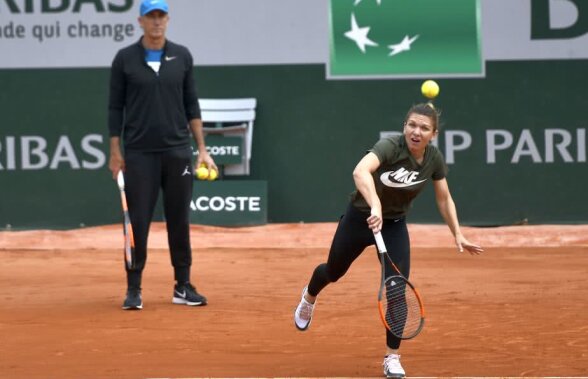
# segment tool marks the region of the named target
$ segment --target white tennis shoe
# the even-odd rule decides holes
[[[400,355],[396,354],[390,354],[384,357],[383,366],[384,375],[388,378],[405,378],[405,372],[400,362]]]
[[[305,287],[302,292],[302,296],[300,302],[297,307],[294,314],[294,319],[296,328],[301,331],[305,331],[310,325],[315,304],[313,304],[307,301],[304,296],[307,291],[307,287]]]

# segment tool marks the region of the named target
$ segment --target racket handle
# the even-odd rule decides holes
[[[376,232],[378,233],[374,233],[374,235],[377,247],[380,253],[384,254],[388,252],[387,251],[381,232]]]
[[[125,185],[124,176],[122,171],[121,169],[118,173],[117,179],[117,183],[120,191],[122,191],[125,189]]]

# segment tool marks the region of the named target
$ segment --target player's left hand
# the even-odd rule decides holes
[[[460,253],[461,253],[465,250],[464,249],[468,251],[471,255],[478,255],[482,253],[484,251],[482,247],[478,245],[472,243],[468,241],[465,237],[461,235],[457,235],[455,238],[455,241]]]

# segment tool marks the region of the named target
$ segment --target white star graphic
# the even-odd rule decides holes
[[[410,50],[411,46],[411,45],[419,36],[418,34],[411,38],[407,34],[399,44],[389,45],[388,46],[391,50],[389,56],[393,56],[402,52]]]
[[[361,2],[363,0],[355,0],[354,6],[355,6]],[[382,4],[381,3],[381,0],[376,0],[378,5]]]
[[[344,35],[348,38],[354,41],[362,52],[365,53],[365,46],[378,46],[378,44],[368,38],[367,35],[369,33],[370,27],[358,27],[354,14],[352,12],[351,19],[351,30],[346,32]]]

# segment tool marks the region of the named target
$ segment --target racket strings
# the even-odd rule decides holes
[[[417,333],[421,326],[421,308],[419,300],[413,288],[400,278],[389,278],[382,289],[383,292],[380,297],[380,303],[386,323],[391,332],[398,337],[405,338],[413,335]]]

